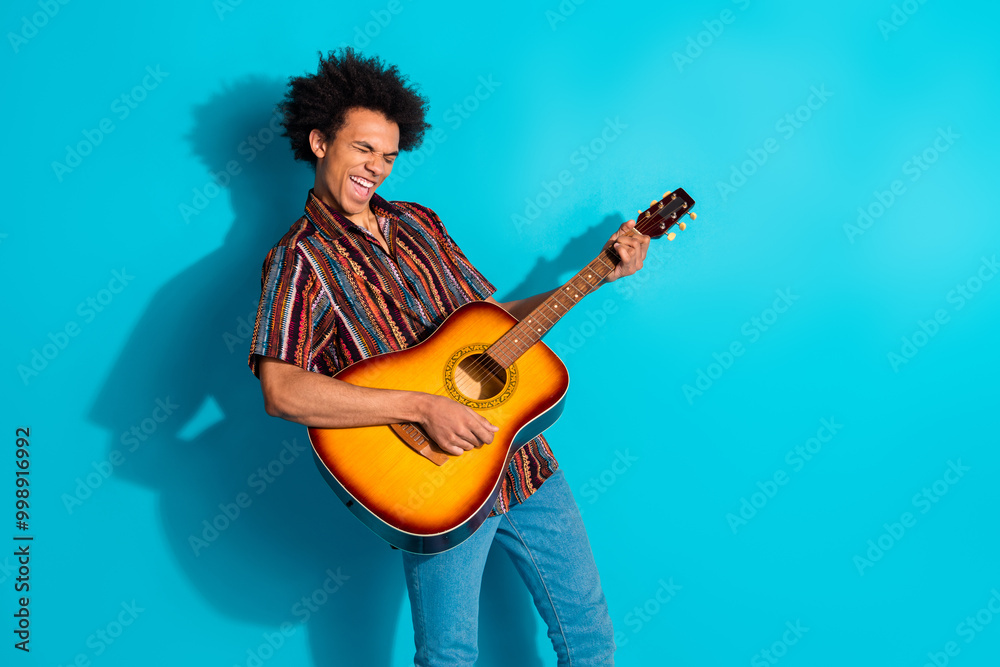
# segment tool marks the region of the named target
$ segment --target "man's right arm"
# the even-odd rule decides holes
[[[259,374],[266,412],[270,415],[312,427],[323,428],[343,428],[407,422],[418,423],[445,452],[457,455],[483,443],[490,443],[497,428],[472,409],[446,397],[420,392],[362,387],[306,370],[296,365],[272,357],[258,356]]]

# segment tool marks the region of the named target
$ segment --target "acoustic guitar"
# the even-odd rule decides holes
[[[447,396],[474,409],[498,428],[492,442],[455,456],[443,452],[418,425],[410,423],[334,429],[309,428],[309,437],[318,467],[341,500],[371,530],[397,548],[420,554],[440,553],[461,543],[476,531],[493,508],[510,458],[517,450],[554,423],[561,414],[569,382],[568,370],[555,353],[540,340],[564,314],[600,285],[621,259],[610,245],[520,322],[504,309],[486,301],[469,302],[452,312],[427,339],[405,350],[372,356],[342,369],[333,377],[359,386],[423,392]],[[671,227],[684,228],[683,215],[691,214],[695,201],[679,188],[637,215],[635,230],[648,236],[674,238]]]

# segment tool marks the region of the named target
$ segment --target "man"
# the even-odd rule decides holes
[[[417,147],[426,128],[426,103],[395,69],[347,49],[321,57],[316,75],[293,78],[281,108],[285,130],[297,157],[315,166],[315,183],[307,198],[306,211],[268,255],[263,266],[262,291],[250,356],[250,367],[260,379],[267,413],[312,427],[335,428],[406,422],[419,423],[443,450],[454,457],[492,440],[497,428],[470,408],[445,396],[355,386],[331,377],[341,368],[374,354],[404,349],[426,338],[449,313],[470,300],[492,299],[493,285],[471,265],[432,210],[414,203],[388,202],[375,194],[401,151]],[[540,436],[523,446],[510,461],[495,508],[476,533],[457,547],[437,555],[402,554],[416,635],[416,665],[471,665],[476,661],[479,593],[484,564],[494,538],[511,557],[547,626],[561,665],[613,665],[614,642],[607,607],[579,512],[548,443]],[[612,281],[641,269],[650,237],[626,234],[635,224],[630,220],[610,239],[622,260],[607,280]],[[520,320],[552,292],[499,305]]]

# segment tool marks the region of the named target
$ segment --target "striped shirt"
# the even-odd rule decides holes
[[[448,315],[463,304],[489,296],[497,289],[469,262],[433,211],[415,203],[388,202],[375,193],[370,204],[389,247],[388,255],[376,237],[326,205],[310,190],[303,215],[268,253],[262,268],[262,289],[249,358],[250,369],[258,375],[257,355],[277,358],[310,371],[332,376],[342,368],[373,355],[405,349],[427,338]],[[512,457],[501,485],[501,492],[490,515],[503,514],[512,506],[527,499],[559,466],[545,438],[540,435],[520,448]]]

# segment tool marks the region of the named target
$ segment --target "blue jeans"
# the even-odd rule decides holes
[[[557,469],[525,502],[513,506],[508,513],[487,519],[469,539],[449,551],[429,556],[403,552],[403,562],[411,606],[416,646],[415,664],[419,667],[472,666],[478,657],[478,618],[481,581],[487,556],[494,538],[504,548],[529,590],[539,613],[545,622],[560,666],[613,665],[614,643],[612,625],[596,567],[579,511],[561,469]]]

